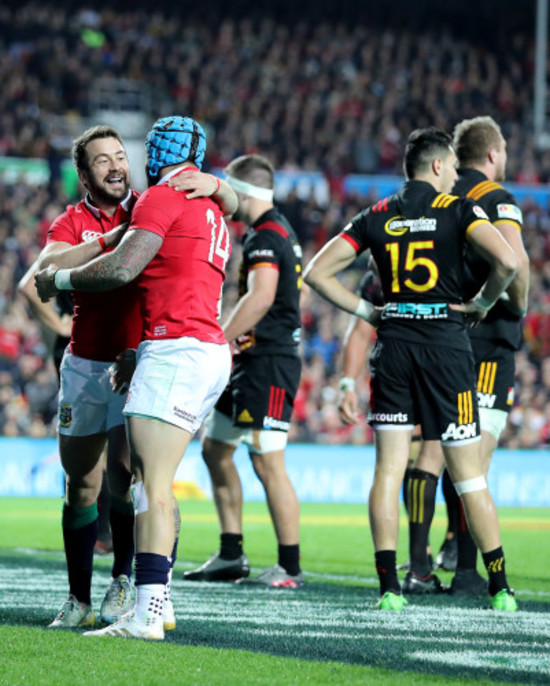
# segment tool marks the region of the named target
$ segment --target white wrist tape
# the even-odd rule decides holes
[[[458,496],[467,493],[484,490],[487,488],[487,484],[486,480],[484,476],[479,476],[459,482],[454,483],[454,487]]]
[[[339,390],[343,392],[350,391],[354,392],[356,384],[354,379],[350,377],[342,377],[339,382]]]
[[[263,201],[269,202],[273,202],[274,191],[271,189],[264,188],[238,179],[228,174],[226,178],[228,184],[236,191]]]
[[[371,303],[364,299],[360,299],[360,301],[355,311],[355,315],[369,322],[371,316],[375,310],[375,307]]]
[[[482,310],[487,311],[491,309],[495,303],[495,301],[491,301],[486,298],[481,294],[476,295],[474,299],[474,304],[475,302],[477,308]]]
[[[58,290],[73,290],[73,288],[70,277],[71,273],[71,269],[60,269],[55,272],[54,281],[55,285]]]

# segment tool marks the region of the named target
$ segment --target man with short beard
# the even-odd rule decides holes
[[[101,293],[72,293],[75,307],[70,342],[61,364],[58,424],[60,457],[66,476],[66,489],[62,525],[69,581],[69,595],[58,614],[49,626],[53,628],[70,628],[94,625],[95,618],[90,595],[94,548],[98,532],[97,502],[102,480],[103,462],[100,458],[106,443],[109,486],[112,498],[110,520],[113,537],[114,561],[112,569],[113,580],[101,605],[101,618],[108,622],[116,621],[133,603],[130,580],[134,548],[133,541],[134,514],[130,494],[130,465],[122,411],[126,395],[118,395],[110,388],[108,368],[122,351],[138,346],[141,333],[141,316],[133,284],[105,296]],[[84,132],[73,144],[73,159],[80,181],[87,191],[86,196],[75,206],[69,206],[51,225],[45,247],[38,260],[40,270],[51,264],[66,268],[84,264],[117,244],[122,236],[139,193],[130,190],[128,160],[120,135],[110,126],[96,126]]]

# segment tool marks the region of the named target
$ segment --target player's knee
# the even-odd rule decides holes
[[[91,506],[97,501],[101,487],[101,483],[96,484],[77,479],[66,479],[66,502],[69,506],[81,508]]]
[[[476,477],[455,482],[454,485],[456,491],[459,496],[469,493],[473,493],[485,490],[487,489],[487,484],[485,476],[481,475]]]

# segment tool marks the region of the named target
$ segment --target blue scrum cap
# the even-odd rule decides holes
[[[156,121],[146,139],[147,160],[147,168],[152,177],[156,177],[160,169],[164,167],[184,162],[188,160],[192,162],[201,170],[206,148],[206,136],[201,126],[190,117],[171,116],[162,118]]]

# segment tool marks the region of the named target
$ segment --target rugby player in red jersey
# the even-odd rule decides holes
[[[49,627],[64,628],[94,625],[95,617],[90,596],[94,548],[98,532],[97,499],[101,488],[103,467],[102,453],[107,443],[109,485],[112,495],[111,522],[114,552],[113,579],[101,607],[101,617],[109,622],[117,619],[132,605],[132,595],[129,581],[133,556],[133,534],[134,516],[130,493],[130,466],[122,412],[124,399],[110,388],[108,368],[122,350],[138,346],[141,332],[141,317],[133,285],[129,285],[109,298],[93,293],[73,293],[74,313],[70,342],[61,363],[58,423],[60,457],[66,476],[66,488],[62,524],[69,581],[69,596]],[[75,206],[69,206],[52,224],[48,233],[47,243],[38,260],[41,269],[54,262],[63,268],[81,265],[116,245],[122,236],[138,194],[130,189],[128,160],[120,135],[110,126],[97,126],[86,131],[73,143],[73,159],[81,182],[87,191],[85,198]]]
[[[206,146],[204,131],[196,122],[188,117],[172,116],[157,120],[147,138],[147,167],[149,186],[134,207],[131,225],[115,250],[79,268],[58,270],[53,266],[36,276],[40,296],[47,299],[58,290],[110,291],[108,298],[114,297],[118,289],[134,282],[143,319],[142,341],[137,349],[137,363],[125,407],[133,473],[135,478],[136,546],[135,581],[137,592],[136,607],[111,626],[87,635],[121,636],[160,640],[164,638],[163,615],[164,595],[171,567],[175,535],[172,483],[178,465],[191,439],[225,387],[230,374],[231,358],[229,347],[218,321],[221,292],[231,248],[229,235],[220,207],[209,197],[189,197],[168,185],[169,179],[179,174],[201,168]],[[212,195],[220,192],[220,183],[212,177]],[[224,189],[231,193],[237,206],[237,198],[224,183]]]

